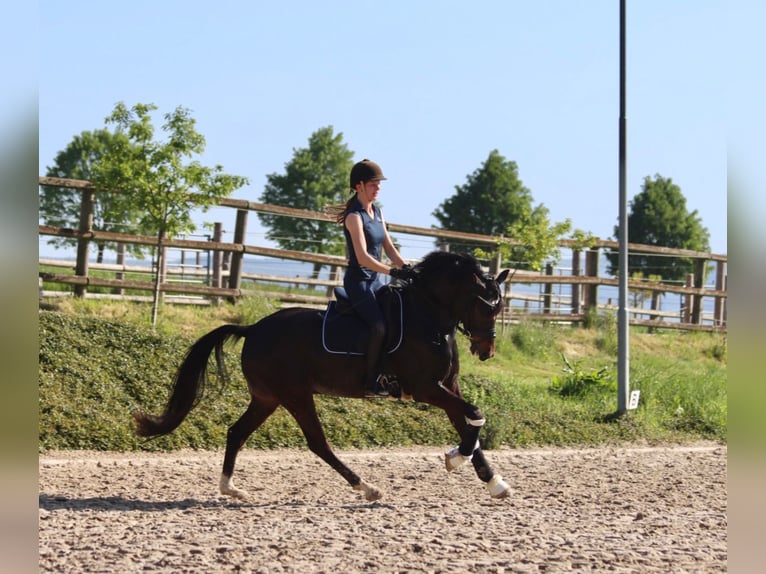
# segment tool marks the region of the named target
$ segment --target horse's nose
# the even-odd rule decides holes
[[[493,357],[495,353],[494,343],[490,347],[482,352],[479,357],[481,361],[484,361],[489,359]]]

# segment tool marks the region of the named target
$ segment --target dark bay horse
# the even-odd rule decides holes
[[[222,358],[224,342],[244,338],[240,361],[251,397],[249,407],[229,429],[220,484],[221,493],[244,499],[247,493],[234,487],[232,479],[237,454],[249,436],[281,405],[293,416],[302,430],[310,450],[331,466],[370,501],[381,498],[380,490],[368,484],[336,457],[327,441],[315,409],[314,394],[320,394],[363,399],[364,356],[328,353],[322,342],[324,313],[309,308],[288,308],[276,312],[249,326],[223,325],[203,336],[191,347],[177,372],[173,390],[162,415],[134,412],[137,434],[146,437],[168,434],[177,428],[202,398],[210,355],[215,353],[218,374],[226,380]],[[501,285],[507,277],[508,269],[495,277],[484,273],[473,256],[436,251],[429,254],[414,267],[415,279],[402,286],[383,289],[400,294],[402,324],[400,344],[384,358],[383,371],[396,379],[401,395],[443,409],[460,436],[460,445],[445,454],[446,469],[450,472],[469,459],[493,498],[503,498],[509,495],[509,486],[489,466],[480,447],[478,437],[485,420],[478,408],[463,399],[458,383],[459,361],[456,335],[458,330],[470,338],[470,351],[483,361],[495,355],[495,320],[502,307]]]

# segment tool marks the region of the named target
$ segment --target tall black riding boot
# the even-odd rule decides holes
[[[382,381],[382,375],[380,372],[380,357],[385,337],[385,324],[381,324],[370,327],[370,334],[367,352],[367,366],[365,380],[365,397],[387,397],[389,393],[387,388]]]

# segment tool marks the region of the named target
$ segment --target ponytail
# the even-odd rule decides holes
[[[341,225],[345,225],[345,220],[353,203],[356,198],[356,194],[352,194],[352,195],[347,201],[343,207],[338,213],[336,217],[336,223]]]

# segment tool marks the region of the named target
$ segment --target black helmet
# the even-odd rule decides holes
[[[383,174],[382,170],[378,164],[368,159],[363,159],[354,165],[350,173],[350,186],[353,190],[357,183],[375,180],[385,180],[386,178]]]

